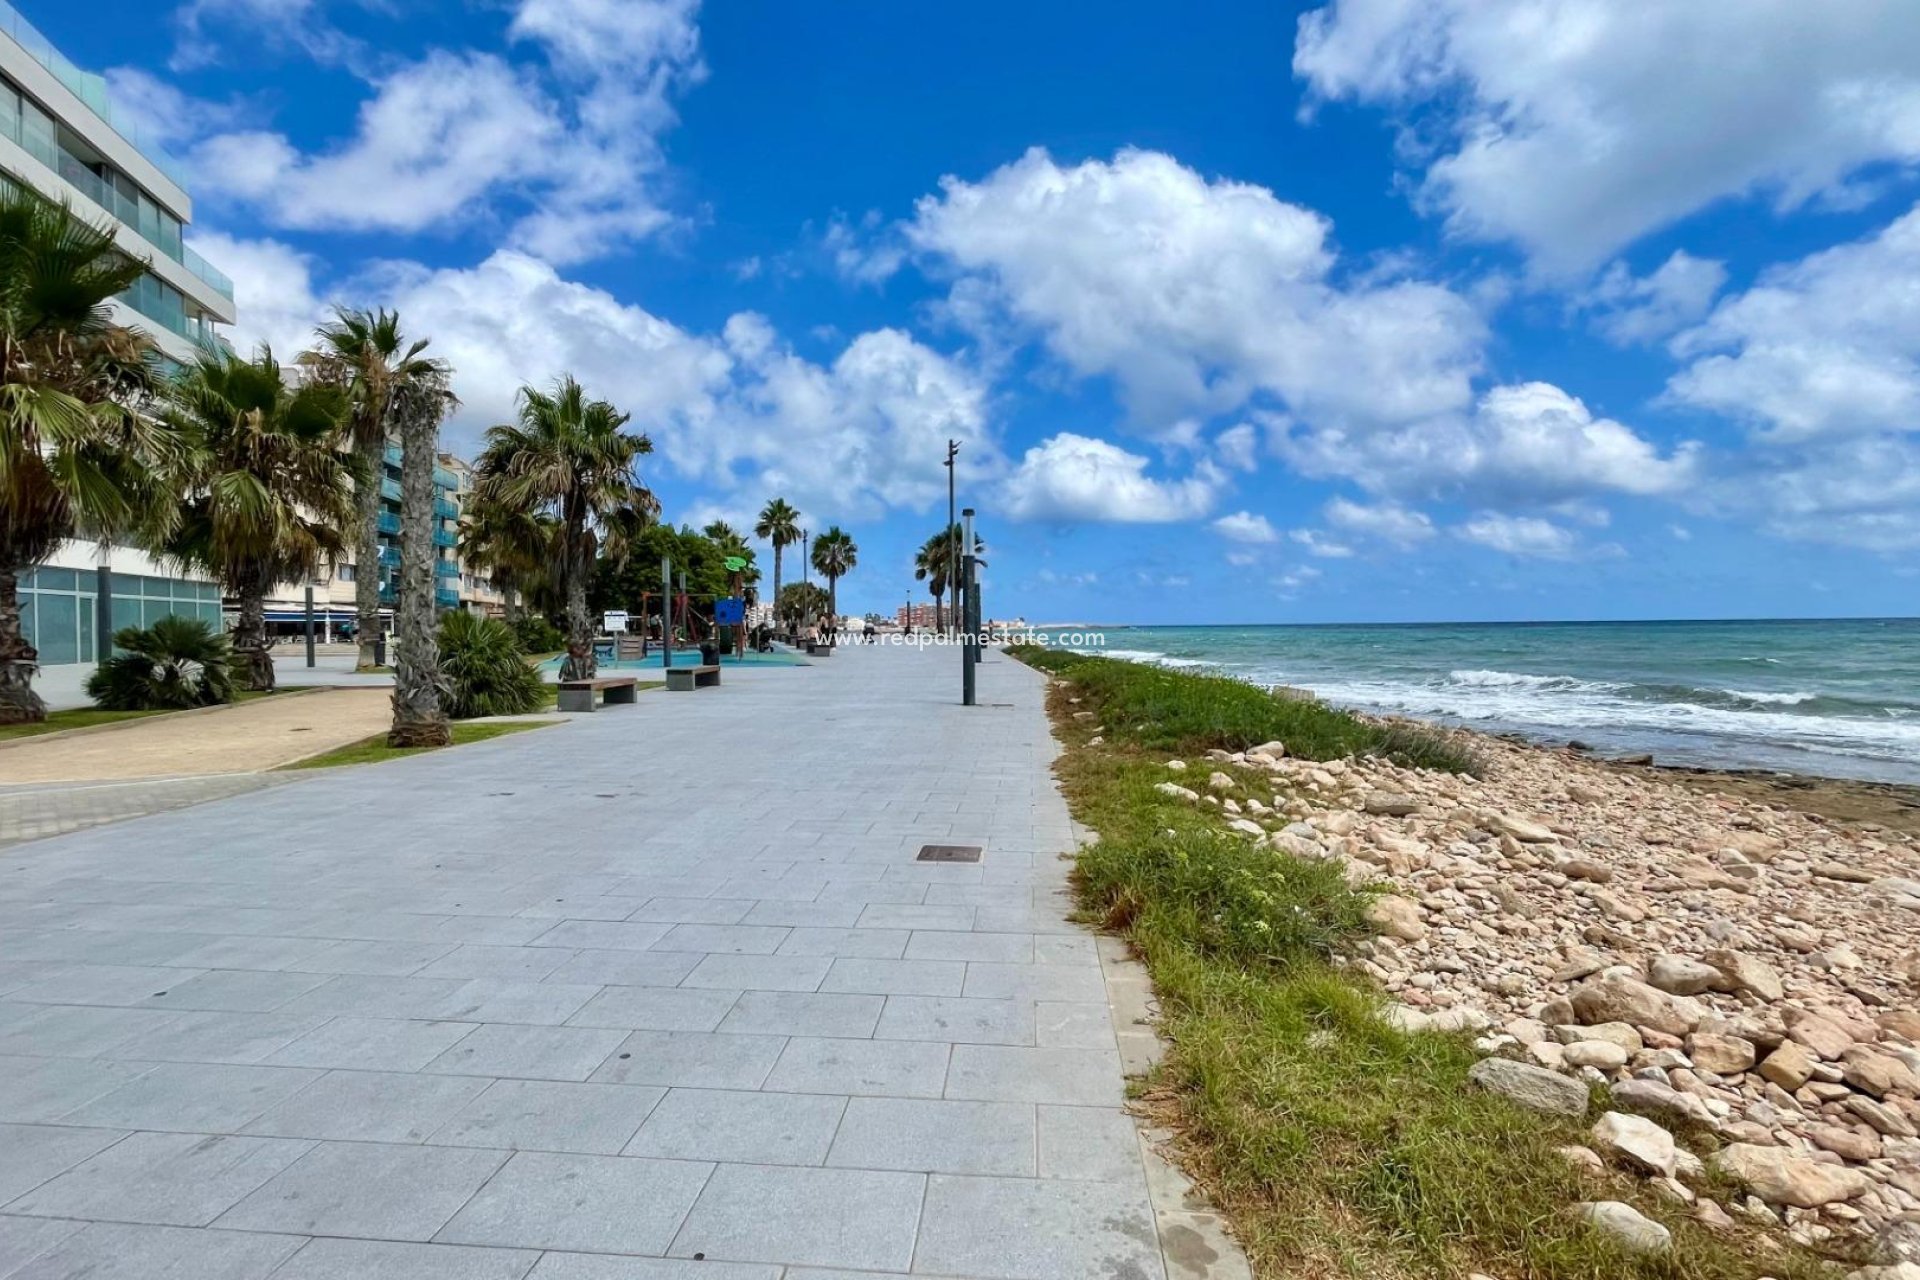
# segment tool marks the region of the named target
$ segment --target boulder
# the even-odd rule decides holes
[[[1475,1064],[1468,1073],[1470,1081],[1479,1087],[1506,1097],[1519,1105],[1535,1111],[1578,1119],[1585,1116],[1589,1103],[1589,1092],[1586,1084],[1544,1068],[1504,1058],[1487,1058]]]
[[[1497,835],[1506,835],[1522,843],[1554,843],[1558,837],[1549,828],[1534,820],[1510,813],[1493,813],[1483,818],[1483,827]]]
[[[1625,976],[1599,977],[1575,989],[1570,996],[1573,1009],[1580,1021],[1587,1024],[1626,1022],[1638,1028],[1648,1028],[1673,1036],[1685,1036],[1706,1017],[1706,1009],[1689,997],[1672,995]]]
[[[1155,785],[1155,790],[1163,794],[1191,802],[1196,802],[1200,799],[1198,793],[1190,789],[1171,782],[1162,782]]]
[[[1372,791],[1365,796],[1361,806],[1363,811],[1371,815],[1382,816],[1407,816],[1418,812],[1421,807],[1420,802],[1413,797],[1405,794],[1385,791]]]
[[[1716,949],[1707,953],[1702,960],[1719,972],[1720,978],[1714,989],[1733,992],[1749,992],[1765,1001],[1778,1001],[1784,997],[1784,987],[1778,974],[1771,966],[1756,958],[1731,949]]]
[[[1672,1176],[1677,1166],[1677,1149],[1672,1135],[1658,1124],[1641,1116],[1615,1111],[1606,1114],[1592,1127],[1591,1134],[1594,1144],[1602,1153],[1639,1172],[1657,1176]]]
[[[1366,915],[1368,920],[1380,933],[1406,941],[1418,941],[1426,935],[1427,930],[1419,906],[1408,899],[1392,895],[1384,895],[1373,900],[1368,906]]]
[[[1687,1052],[1696,1067],[1723,1076],[1740,1074],[1752,1068],[1757,1060],[1756,1046],[1750,1041],[1734,1036],[1697,1033],[1688,1037],[1686,1044]]]
[[[1721,972],[1712,965],[1683,956],[1664,954],[1655,957],[1649,967],[1649,982],[1653,987],[1673,995],[1692,996],[1711,990],[1721,979]]]
[[[1270,740],[1248,750],[1248,756],[1262,755],[1277,759],[1284,758],[1287,754],[1287,749],[1284,743],[1278,740]]]
[[[1790,1039],[1806,1047],[1819,1057],[1830,1061],[1838,1060],[1844,1051],[1855,1043],[1855,1037],[1836,1022],[1817,1014],[1801,1013],[1789,1020],[1788,1035]]]
[[[1610,883],[1614,877],[1614,871],[1604,864],[1584,859],[1571,859],[1558,865],[1555,870],[1570,879],[1599,884]]]
[[[1671,1124],[1713,1125],[1714,1118],[1703,1100],[1691,1094],[1683,1093],[1660,1081],[1635,1078],[1618,1082],[1611,1086],[1611,1097],[1614,1107],[1654,1116]]]
[[[1762,1078],[1791,1093],[1801,1088],[1811,1077],[1815,1063],[1812,1055],[1800,1044],[1789,1041],[1784,1043],[1759,1064],[1758,1071]]]
[[[1233,777],[1223,772],[1216,771],[1211,773],[1207,781],[1207,785],[1210,791],[1217,793],[1227,793],[1236,790],[1238,785]]]
[[[1711,1162],[1716,1169],[1745,1186],[1767,1204],[1810,1209],[1844,1201],[1864,1194],[1872,1184],[1865,1174],[1857,1170],[1796,1155],[1786,1149],[1736,1143],[1716,1153]]]
[[[1846,1083],[1876,1098],[1884,1098],[1891,1094],[1913,1096],[1920,1093],[1920,1082],[1908,1067],[1896,1057],[1865,1045],[1854,1045],[1844,1050],[1841,1055]]]
[[[1563,1051],[1563,1058],[1566,1064],[1573,1067],[1591,1067],[1605,1071],[1617,1070],[1625,1066],[1629,1058],[1629,1052],[1616,1043],[1600,1040],[1586,1040],[1567,1044]]]
[[[1579,1204],[1576,1208],[1577,1215],[1597,1231],[1613,1240],[1621,1249],[1638,1254],[1662,1254],[1671,1248],[1671,1234],[1666,1227],[1646,1217],[1627,1204],[1615,1200]]]

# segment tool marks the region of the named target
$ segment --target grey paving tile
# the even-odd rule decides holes
[[[1036,1043],[1041,1047],[1099,1049],[1117,1047],[1111,1012],[1104,1003],[1065,1003],[1038,1001],[1035,1005]]]
[[[137,1006],[146,1003],[155,993],[197,976],[196,970],[133,965],[80,964],[67,967],[9,993],[9,1002],[75,1005]]]
[[[701,898],[655,897],[646,901],[625,918],[634,921],[645,922],[731,925],[740,922],[756,905],[753,900]],[[706,948],[687,948],[692,951]]]
[[[880,995],[899,994],[959,996],[967,967],[962,962],[933,960],[836,958],[822,983],[820,990],[832,992],[860,992]]]
[[[561,921],[534,939],[530,945],[538,947],[558,947],[575,949],[646,950],[658,943],[674,926],[658,922],[623,922],[569,919]],[[675,950],[671,946],[660,950]],[[697,947],[690,950],[705,950]]]
[[[433,1019],[436,1011],[463,985],[459,980],[357,975],[340,975],[285,1004],[278,1012],[293,1015],[313,1014],[386,1019]]]
[[[858,922],[860,927],[918,930],[953,930],[966,931],[974,928],[976,908],[968,906],[932,906],[905,904],[871,903],[864,908]]]
[[[528,1280],[780,1280],[782,1269],[776,1266],[714,1262],[547,1252]],[[864,1280],[877,1280],[870,1276]]]
[[[489,1081],[415,1074],[362,1071],[333,1071],[245,1126],[248,1133],[323,1140],[419,1143],[486,1088]]]
[[[92,1099],[113,1091],[153,1069],[151,1065],[90,1060],[13,1057],[0,1059],[0,1121],[27,1123],[57,1119]]]
[[[635,1031],[591,1078],[596,1082],[735,1089],[761,1088],[786,1042],[779,1036],[661,1031]]]
[[[736,990],[813,991],[818,988],[832,962],[827,957],[783,957],[767,955],[711,954],[704,958],[683,981],[682,986]]]
[[[875,1034],[876,1038],[968,1043],[1028,1045],[1035,1041],[1035,1010],[1030,1002],[1010,1000],[979,1000],[954,997],[889,996]]]
[[[317,971],[301,963],[324,953],[336,944],[325,940],[301,937],[233,935],[216,939],[178,955],[171,963],[188,968],[263,970],[296,970]]]
[[[722,1165],[717,1167],[672,1244],[671,1253],[682,1258],[700,1254],[717,1259],[903,1271],[911,1264],[925,1179],[916,1174],[748,1165]]]
[[[1034,1102],[1084,1106],[1118,1106],[1123,1099],[1124,1088],[1117,1051],[955,1044],[944,1096],[952,1098]]]
[[[302,959],[298,967],[304,971],[342,975],[387,976],[398,977],[412,975],[455,948],[452,943],[412,941],[346,940],[332,943]]]
[[[10,1124],[0,1124],[0,1200],[3,1205],[122,1139],[126,1134],[121,1130]]]
[[[657,1030],[712,1031],[718,1027],[741,993],[737,991],[651,987],[608,987],[569,1018],[569,1025],[578,1026]]]
[[[1011,932],[1030,932],[1036,935],[1063,935],[1084,936],[1084,930],[1079,926],[1068,922],[1060,912],[1036,908],[1012,907],[981,907],[976,909],[973,928],[982,931]]]
[[[255,1117],[317,1080],[322,1072],[293,1067],[166,1063],[157,1065],[135,1079],[68,1112],[62,1119],[73,1124],[195,1133],[236,1133]]]
[[[881,996],[757,990],[742,992],[718,1027],[722,1032],[796,1036],[862,1038],[871,1037],[885,1003]]]
[[[565,1026],[541,1026],[510,1024],[487,1024],[474,1031],[421,1069],[428,1072],[499,1077],[584,1081],[615,1051],[627,1034],[623,1030]]]
[[[745,917],[743,923],[755,925],[820,928],[848,928],[856,925],[862,904],[845,902],[821,902],[759,901]]]
[[[95,1223],[68,1237],[9,1276],[8,1280],[262,1280],[305,1242],[297,1236],[232,1232],[174,1227]]]
[[[417,1071],[475,1030],[473,1022],[349,1017],[337,1017],[274,1051],[265,1060],[268,1064],[372,1071]]]
[[[845,1097],[675,1088],[658,1104],[624,1151],[624,1155],[740,1163],[819,1165],[824,1160],[847,1102]]]
[[[1042,1105],[1037,1108],[1039,1128],[1039,1175],[1044,1178],[1087,1180],[1130,1183],[1143,1177],[1137,1126],[1131,1116],[1118,1109]]]
[[[554,982],[650,987],[675,987],[705,957],[697,953],[654,952],[604,949],[580,951],[547,976]]]
[[[714,1168],[708,1163],[519,1151],[505,1166],[438,1234],[443,1242],[594,1252],[663,1254]]]
[[[598,985],[551,982],[531,982],[483,978],[465,982],[434,1009],[434,1016],[475,1022],[518,1023],[556,1026],[564,1023],[602,989]]]
[[[141,1132],[133,1134],[7,1205],[8,1213],[67,1218],[202,1227],[306,1153],[311,1143],[265,1138],[180,1133]]]
[[[198,1012],[175,1015],[155,1015],[165,1020],[153,1030],[133,1036],[113,1050],[111,1056],[151,1062],[198,1062],[256,1064],[297,1038],[324,1025],[328,1019],[322,1015],[305,1015]]]
[[[984,961],[1006,963],[1031,963],[1034,958],[1034,938],[1029,933],[993,933],[942,931],[919,931],[911,935],[905,954],[907,959],[963,961]]]
[[[915,1261],[916,1269],[933,1274],[991,1277],[1006,1280],[1105,1280],[1118,1275],[1156,1280],[1164,1276],[1153,1216],[1145,1195],[1144,1181],[1135,1187],[1096,1183],[935,1175],[929,1178]]]
[[[662,951],[703,952],[713,955],[772,955],[786,938],[790,930],[785,927],[746,925],[683,924],[674,926],[657,944]]]
[[[826,1161],[827,1165],[871,1169],[1018,1176],[1033,1176],[1036,1170],[1036,1135],[1034,1109],[1027,1104],[868,1097],[851,1098]]]
[[[216,1225],[241,1231],[273,1231],[395,1240],[427,1241],[501,1167],[505,1153],[448,1147],[323,1142],[290,1167],[219,1218]]]
[[[967,965],[964,995],[975,998],[1006,998],[1056,1002],[1105,1003],[1105,978],[1098,969],[1072,966],[1000,964],[981,962]]]
[[[272,1276],[274,1280],[523,1280],[540,1256],[537,1252],[448,1245],[398,1243],[363,1240],[314,1239]]]
[[[931,1098],[941,1096],[949,1049],[945,1044],[830,1038],[793,1038],[786,1045],[763,1087],[770,1090],[809,1093]]]
[[[841,928],[802,928],[796,927],[775,953],[781,956],[811,957],[816,956],[838,957],[897,958],[903,954],[910,936],[908,930]]]
[[[1034,962],[1045,964],[1071,964],[1097,966],[1099,962],[1094,938],[1089,936],[1044,935],[1035,938]]]
[[[571,958],[571,954],[563,948],[511,946],[461,945],[418,971],[418,976],[465,979],[496,978],[535,981],[546,979]]]
[[[294,998],[322,985],[329,979],[324,975],[295,972],[239,970],[210,970],[157,992],[144,1003],[154,1010],[248,1012],[272,1012]]]
[[[591,1154],[618,1154],[666,1092],[662,1087],[501,1079],[488,1087],[431,1135],[432,1144]]]
[[[132,1008],[83,1005],[20,1006],[21,1014],[0,1025],[0,1054],[51,1057],[91,1057],[114,1050],[139,1035],[167,1026],[177,1015]]]
[[[0,1276],[11,1276],[33,1259],[49,1251],[68,1238],[82,1230],[85,1223],[0,1215]]]

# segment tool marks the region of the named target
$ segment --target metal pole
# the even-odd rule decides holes
[[[96,571],[96,609],[95,616],[96,648],[96,663],[105,663],[113,654],[113,642],[111,570],[107,553],[103,549],[97,560]]]
[[[306,666],[310,669],[316,667],[316,651],[314,605],[314,586],[310,583],[305,586],[305,616],[304,620],[305,634]]]
[[[672,632],[672,574],[670,557],[663,555],[661,563],[662,597],[662,623],[663,635],[662,662],[663,668],[671,668],[673,647]]]
[[[966,552],[961,562],[966,585],[966,615],[962,622],[963,706],[976,706],[977,625],[975,618],[975,596],[972,579],[974,560],[972,549],[974,545],[973,529],[974,509],[968,508],[963,513],[963,545]]]
[[[960,547],[955,544],[955,462],[960,446],[958,441],[949,439],[945,464],[949,474],[948,558],[947,562],[948,584],[952,599],[949,611],[949,625],[957,627],[958,620],[956,616],[959,605]]]

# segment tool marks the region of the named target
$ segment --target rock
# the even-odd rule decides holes
[[[1814,1125],[1804,1131],[1806,1137],[1817,1146],[1860,1164],[1876,1158],[1881,1154],[1882,1144],[1878,1136],[1831,1125]]]
[[[1653,987],[1673,995],[1692,996],[1711,990],[1722,978],[1720,971],[1712,965],[1678,955],[1664,954],[1654,957],[1649,969],[1649,982]]]
[[[1717,949],[1707,953],[1702,960],[1720,973],[1720,979],[1713,989],[1734,992],[1747,991],[1768,1002],[1778,1001],[1784,997],[1784,987],[1778,974],[1771,966],[1756,958],[1733,950]]]
[[[1675,1171],[1677,1160],[1676,1147],[1672,1135],[1658,1124],[1641,1116],[1616,1111],[1607,1113],[1592,1128],[1591,1137],[1602,1154],[1610,1156],[1631,1168],[1650,1175],[1671,1176]]]
[[[1903,1062],[1891,1055],[1865,1045],[1854,1045],[1843,1051],[1844,1079],[1855,1088],[1877,1098],[1884,1098],[1891,1094],[1913,1096],[1920,1093],[1920,1082]]]
[[[1572,859],[1558,865],[1557,871],[1570,879],[1599,884],[1610,883],[1614,877],[1614,871],[1604,864],[1582,859]]]
[[[1549,843],[1557,841],[1558,837],[1550,829],[1534,820],[1509,813],[1496,813],[1485,816],[1482,826],[1498,835],[1506,835],[1522,843]]]
[[[1888,1223],[1875,1232],[1868,1246],[1868,1255],[1884,1266],[1896,1266],[1901,1263],[1920,1263],[1920,1220],[1910,1217]],[[1920,1268],[1915,1268],[1915,1274],[1920,1276]]]
[[[1265,838],[1267,834],[1266,829],[1256,822],[1245,818],[1234,818],[1227,823],[1228,828],[1242,834],[1258,838]]]
[[[1247,753],[1249,756],[1262,755],[1277,759],[1285,758],[1287,754],[1287,749],[1284,743],[1278,740],[1270,740],[1250,749]]]
[[[1920,1280],[1920,1264],[1909,1262],[1902,1262],[1889,1265],[1875,1265],[1863,1267],[1848,1273],[1845,1280]]]
[[[1165,762],[1165,766],[1168,770],[1177,772],[1186,770],[1187,766],[1185,761],[1177,759],[1171,759]]]
[[[1698,1002],[1688,997],[1672,995],[1625,976],[1603,976],[1576,988],[1570,995],[1572,1008],[1583,1023],[1627,1022],[1639,1028],[1649,1028],[1674,1036],[1685,1036],[1705,1018],[1705,1010]]]
[[[1687,1052],[1696,1067],[1723,1076],[1737,1075],[1751,1069],[1757,1061],[1757,1047],[1750,1041],[1734,1036],[1695,1033],[1687,1038]]]
[[[1783,1044],[1759,1064],[1758,1071],[1763,1078],[1789,1092],[1797,1091],[1811,1078],[1814,1062],[1812,1055],[1800,1044],[1789,1041]]]
[[[1601,1157],[1588,1147],[1577,1145],[1569,1145],[1556,1148],[1556,1153],[1573,1166],[1576,1172],[1584,1176],[1603,1177],[1606,1171],[1605,1164]]]
[[[1920,1013],[1909,1011],[1893,1011],[1877,1015],[1875,1021],[1883,1029],[1898,1035],[1909,1041],[1920,1043]]]
[[[1171,782],[1162,782],[1155,785],[1155,790],[1163,794],[1191,802],[1197,802],[1200,798],[1197,792],[1190,789]]]
[[[1367,908],[1366,919],[1381,933],[1406,941],[1417,941],[1426,936],[1427,930],[1419,906],[1407,899],[1393,895],[1384,895],[1373,900]]]
[[[1479,1087],[1506,1097],[1519,1105],[1535,1111],[1578,1119],[1586,1114],[1590,1100],[1587,1086],[1576,1080],[1541,1067],[1504,1058],[1487,1058],[1475,1064],[1469,1071],[1469,1079]]]
[[[1596,889],[1589,896],[1589,900],[1605,915],[1610,919],[1628,923],[1638,923],[1646,920],[1646,913],[1638,907],[1613,893],[1602,889]]]
[[[1711,1231],[1722,1232],[1731,1230],[1735,1225],[1733,1220],[1717,1202],[1708,1198],[1702,1198],[1694,1205],[1693,1218]]]
[[[1405,794],[1385,791],[1372,791],[1364,797],[1361,807],[1364,812],[1378,816],[1408,816],[1420,811],[1420,802],[1413,797]]]
[[[1238,785],[1233,777],[1222,772],[1216,771],[1210,774],[1207,783],[1208,789],[1216,793],[1227,793],[1236,790]]]
[[[1671,1247],[1671,1234],[1666,1227],[1644,1216],[1627,1204],[1616,1201],[1586,1202],[1575,1207],[1577,1215],[1597,1231],[1610,1238],[1622,1249],[1635,1254],[1655,1254],[1667,1252]]]
[[[1818,1057],[1831,1061],[1839,1059],[1846,1049],[1855,1043],[1854,1036],[1836,1023],[1820,1015],[1802,1013],[1790,1020],[1788,1035],[1791,1040],[1812,1050]]]
[[[1628,1051],[1612,1042],[1597,1040],[1575,1042],[1564,1046],[1563,1057],[1566,1064],[1572,1067],[1591,1067],[1602,1070],[1616,1070],[1624,1067],[1629,1059]]]
[[[1714,1168],[1745,1186],[1767,1204],[1810,1209],[1848,1200],[1864,1194],[1872,1185],[1865,1173],[1838,1165],[1827,1164],[1777,1148],[1740,1143],[1725,1147],[1711,1159]]]
[[[1584,1026],[1572,1025],[1553,1028],[1553,1035],[1564,1044],[1571,1044],[1582,1041],[1602,1041],[1616,1045],[1630,1055],[1640,1052],[1644,1046],[1643,1038],[1636,1028],[1625,1022],[1614,1022]]]
[[[1886,1137],[1912,1138],[1920,1135],[1920,1131],[1897,1110],[1873,1099],[1859,1095],[1853,1095],[1844,1100],[1844,1106],[1878,1133]]]
[[[1673,1124],[1690,1124],[1706,1127],[1713,1126],[1714,1117],[1702,1099],[1691,1094],[1683,1093],[1658,1080],[1630,1079],[1615,1083],[1611,1088],[1611,1099],[1616,1108],[1646,1114]]]

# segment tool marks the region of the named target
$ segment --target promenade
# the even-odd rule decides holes
[[[563,726],[371,767],[346,769],[0,852],[0,1278],[116,1280],[837,1280],[906,1275],[1044,1280],[1165,1275],[1095,939],[1065,920],[1064,853],[1075,833],[1048,771],[1053,754],[1036,673],[998,656],[981,668],[981,707],[959,708],[955,652],[850,647],[808,669],[730,671],[720,690],[648,696]],[[917,862],[924,844],[981,845],[978,864]]]

